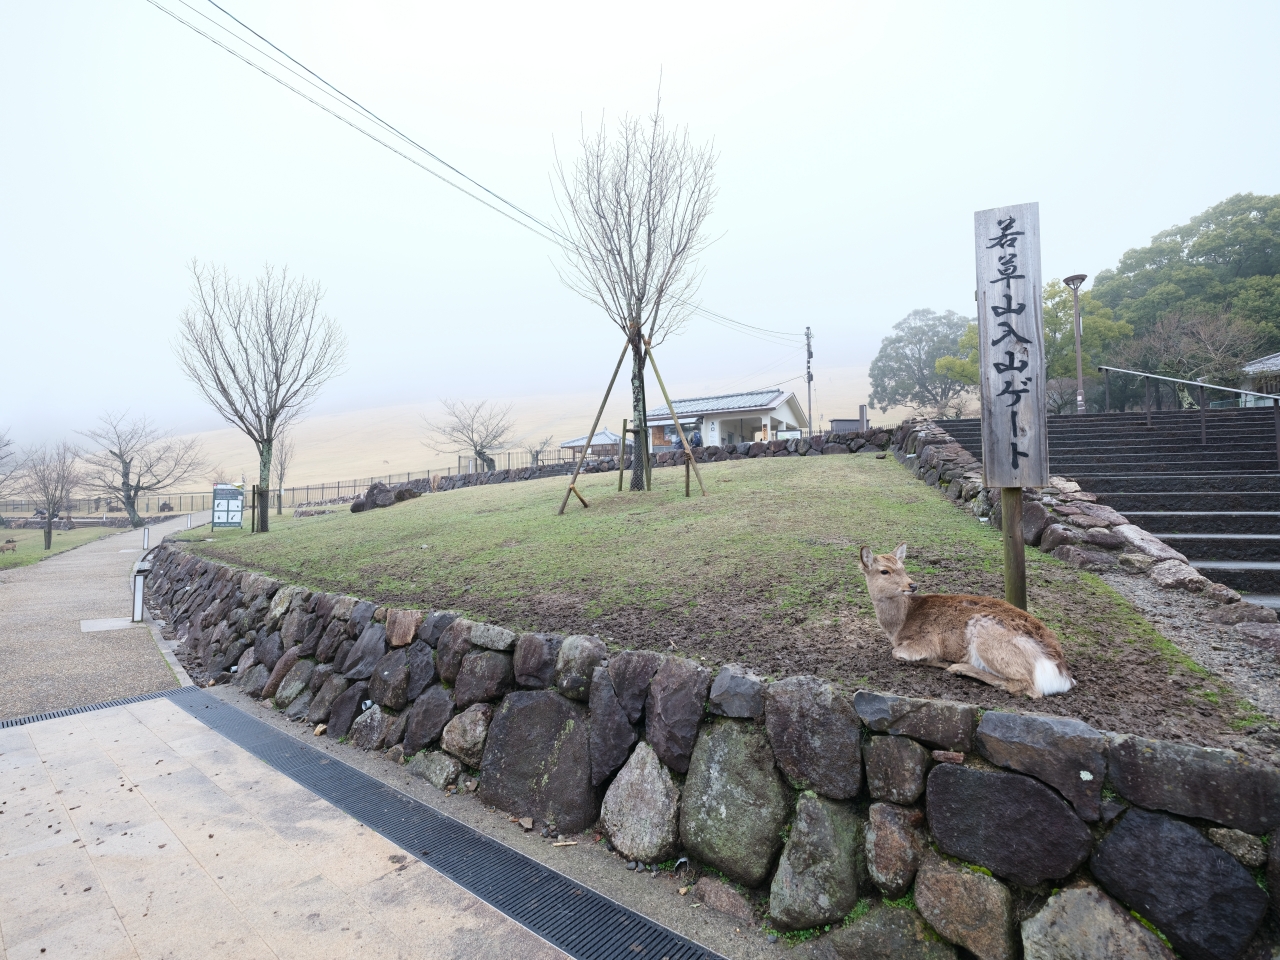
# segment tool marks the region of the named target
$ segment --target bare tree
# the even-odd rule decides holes
[[[284,433],[278,437],[274,451],[274,462],[275,484],[278,492],[277,507],[277,515],[282,515],[283,491],[285,479],[292,462],[295,448],[292,433]]]
[[[262,276],[249,285],[232,279],[225,269],[203,267],[192,260],[193,303],[180,317],[180,329],[175,351],[183,370],[220,415],[252,439],[259,456],[259,485],[264,490],[270,487],[273,450],[277,437],[296,420],[326,382],[342,371],[347,340],[334,320],[318,312],[323,293],[318,284],[290,278],[286,269],[278,272],[268,265]],[[260,497],[259,530],[268,531],[268,498]]]
[[[45,510],[44,549],[50,551],[52,543],[52,529],[55,516],[67,507],[71,494],[81,479],[78,460],[80,451],[64,440],[53,446],[43,445],[28,449],[24,454],[23,490],[26,497],[35,501],[40,509]]]
[[[569,172],[557,156],[558,204],[566,268],[560,276],[567,285],[600,308],[627,338],[632,354],[631,380],[634,427],[642,433],[647,429],[644,377],[646,343],[657,344],[679,331],[697,306],[691,301],[702,277],[695,258],[707,243],[702,230],[715,198],[714,173],[716,158],[712,144],[693,145],[687,129],[667,131],[659,101],[648,121],[624,116],[612,141],[603,122],[594,137],[582,132],[580,157]],[[631,489],[644,490],[643,460],[634,456]]]
[[[548,435],[540,439],[527,439],[522,442],[521,448],[529,455],[531,468],[537,468],[553,441],[553,435]]]
[[[7,496],[19,485],[22,479],[22,470],[24,462],[14,449],[14,442],[9,436],[7,430],[0,433],[0,498]],[[0,526],[4,525],[0,516]]]
[[[491,454],[508,444],[514,429],[511,403],[505,406],[491,405],[488,400],[473,403],[441,399],[446,415],[439,423],[422,417],[430,433],[424,444],[439,453],[462,453],[472,455],[490,472],[497,467]]]
[[[138,497],[169,489],[198,474],[204,467],[198,440],[172,438],[154,426],[145,416],[129,419],[123,414],[108,412],[100,417],[98,426],[80,433],[90,440],[94,447],[82,454],[84,486],[104,495],[117,498],[122,502],[134,527],[142,526],[144,522],[137,512]]]

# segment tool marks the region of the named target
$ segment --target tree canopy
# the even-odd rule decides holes
[[[1171,313],[1213,315],[1228,313],[1235,319],[1260,324],[1271,346],[1280,345],[1280,195],[1238,194],[1208,209],[1184,225],[1172,227],[1153,236],[1150,246],[1125,252],[1116,268],[1100,271],[1092,284],[1091,296],[1114,313],[1114,319],[1129,323],[1139,337],[1145,337],[1158,321]]]
[[[890,406],[904,405],[942,415],[954,412],[970,384],[938,369],[938,361],[945,357],[964,357],[959,342],[973,320],[949,310],[939,314],[929,309],[916,309],[895,324],[891,335],[885,338],[870,368],[871,393],[870,404],[886,412]]]

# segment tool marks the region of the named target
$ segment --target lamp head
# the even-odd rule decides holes
[[[1065,277],[1063,283],[1076,292],[1082,284],[1087,279],[1087,275],[1081,274]]]

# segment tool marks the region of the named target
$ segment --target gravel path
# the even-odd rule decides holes
[[[1103,579],[1126,598],[1167,638],[1198,663],[1232,686],[1259,710],[1274,721],[1280,721],[1280,659],[1272,652],[1249,642],[1234,626],[1215,623],[1206,616],[1220,605],[1203,597],[1180,590],[1163,590],[1147,578],[1123,574],[1104,574]],[[1273,733],[1250,729],[1251,734],[1262,733],[1264,741],[1274,750],[1280,743],[1280,738]],[[1246,742],[1232,744],[1237,749],[1246,749]]]
[[[81,632],[81,620],[130,618],[130,570],[142,553],[142,530],[130,530],[86,544],[31,565],[0,572],[0,720],[70,707],[96,703],[179,686],[178,680],[146,626],[138,625],[122,629]],[[152,526],[150,534],[153,547],[166,534],[185,528],[185,517]]]

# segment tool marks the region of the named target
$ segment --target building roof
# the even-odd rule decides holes
[[[775,388],[758,390],[733,394],[674,400],[673,404],[677,415],[681,418],[698,416],[711,413],[718,413],[776,407],[787,394],[783,391]],[[647,411],[647,418],[651,420],[671,419],[671,415],[665,405]]]
[[[618,444],[620,437],[607,429],[605,429],[596,433],[591,441],[591,445]],[[560,443],[560,448],[581,447],[586,444],[586,437],[585,436]]]
[[[1276,353],[1268,356],[1263,357],[1245,364],[1242,369],[1244,374],[1249,375],[1264,373],[1280,372],[1280,353]]]

